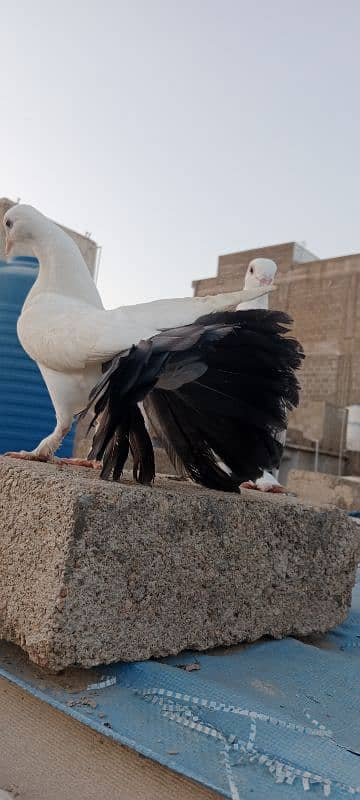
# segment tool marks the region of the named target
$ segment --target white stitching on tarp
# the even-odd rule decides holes
[[[318,727],[320,731],[321,730],[325,730],[325,726],[322,724],[317,720],[311,717],[313,716],[305,709],[304,711],[304,715],[310,720],[313,725]]]
[[[223,749],[220,754],[223,758],[223,762],[231,796],[231,800],[241,800],[235,781],[233,774],[230,759],[231,746],[225,745],[224,751]]]
[[[161,706],[162,715],[169,719],[198,732],[217,739],[224,744],[224,749],[220,751],[220,754],[225,771],[231,795],[231,800],[241,800],[233,773],[230,758],[230,753],[234,751],[235,736],[227,736],[213,726],[202,723],[198,716],[193,713],[187,706],[183,706],[179,704],[170,702],[168,703],[161,698],[156,698],[152,697],[150,703],[158,702]]]
[[[231,800],[241,800],[235,781],[229,754],[239,754],[238,764],[246,758],[250,762],[266,766],[268,770],[273,776],[276,783],[292,785],[296,779],[300,780],[304,791],[309,791],[312,784],[322,785],[324,796],[329,797],[332,787],[345,791],[351,795],[360,794],[360,787],[355,787],[338,782],[333,782],[324,776],[294,767],[291,763],[280,761],[269,754],[262,752],[255,747],[256,731],[256,720],[269,722],[294,731],[312,735],[330,736],[332,732],[317,729],[313,730],[293,723],[286,723],[271,716],[208,700],[160,688],[154,688],[142,690],[133,688],[134,693],[142,697],[148,702],[160,705],[162,715],[170,720],[201,733],[212,737],[224,742],[225,746],[221,752],[231,795]],[[235,713],[247,717],[251,720],[248,741],[243,741],[235,735],[225,735],[214,726],[203,723],[197,715],[186,705],[174,701],[179,700],[193,705],[226,713]]]
[[[257,730],[256,726],[256,722],[252,719],[250,726],[250,731],[247,745],[247,749],[249,752],[254,750],[254,745],[256,737]]]
[[[352,639],[348,638],[348,639],[345,643],[340,646],[340,650],[343,651],[349,649],[355,648],[359,648],[360,646],[360,640],[358,635],[356,635],[351,638]]]
[[[116,677],[109,677],[97,683],[90,684],[87,686],[87,690],[95,690],[100,689],[107,688],[116,684],[118,682],[117,681]]]
[[[157,687],[147,690],[134,690],[135,692],[144,696],[152,695],[155,696],[179,699],[187,703],[207,708],[212,711],[234,714],[256,720],[269,723],[276,726],[311,736],[322,737],[331,737],[333,734],[331,730],[327,729],[323,726],[313,729],[296,723],[286,722],[275,717],[263,713],[218,702],[209,700],[205,698],[192,697],[189,695]]]

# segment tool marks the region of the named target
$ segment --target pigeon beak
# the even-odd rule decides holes
[[[5,241],[5,254],[7,257],[10,253],[13,246],[13,242],[6,236]]]
[[[270,275],[269,277],[265,276],[260,279],[260,285],[265,286],[270,286],[272,282],[272,278]]]

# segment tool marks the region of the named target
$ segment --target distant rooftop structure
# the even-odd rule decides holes
[[[89,233],[81,234],[63,225],[56,223],[76,242],[82,254],[92,276],[96,280],[98,270],[100,249],[99,245],[91,238]],[[3,217],[7,210],[17,204],[5,196],[0,199],[0,260],[5,260],[4,240],[5,240],[2,222]],[[18,248],[14,251],[14,255],[32,256],[33,254],[27,246],[26,251],[22,248]]]
[[[195,290],[195,295],[207,293],[207,289],[211,294],[221,290],[220,288],[224,281],[228,282],[230,278],[236,276],[237,280],[242,279],[245,275],[247,267],[250,261],[255,258],[269,258],[273,260],[277,263],[279,274],[289,271],[294,265],[311,262],[319,260],[317,256],[310,251],[301,243],[291,242],[280,244],[260,247],[219,256],[218,263],[218,272],[216,278],[194,280],[192,285]],[[217,290],[213,292],[212,287],[216,286]]]

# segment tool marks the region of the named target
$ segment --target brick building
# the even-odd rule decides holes
[[[360,254],[326,259],[320,259],[295,242],[277,245],[220,256],[217,277],[192,281],[195,295],[200,296],[235,290],[242,287],[247,266],[250,260],[256,257],[267,257],[276,261],[279,267],[276,279],[277,291],[270,295],[270,307],[286,311],[294,320],[293,334],[302,342],[306,356],[300,378],[302,389],[300,408],[290,417],[288,441],[308,443],[310,450],[314,440],[319,441],[323,450],[338,454],[344,444],[344,410],[348,405],[360,403]]]

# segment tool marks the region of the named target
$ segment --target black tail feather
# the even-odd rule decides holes
[[[116,431],[112,438],[108,443],[103,452],[103,467],[101,473],[101,477],[106,481],[113,472],[114,480],[116,480],[115,475],[121,476],[123,469],[129,453],[129,440],[127,435],[122,436],[120,431]]]
[[[152,483],[155,477],[155,464],[154,453],[151,439],[145,425],[143,417],[138,406],[135,406],[132,412],[129,437],[130,443],[130,447],[133,458],[133,476],[136,481],[144,484],[148,484]],[[114,474],[114,480],[117,480],[117,470]]]
[[[98,425],[94,438],[91,457],[104,460],[102,476],[119,479],[130,448],[134,461],[134,478],[141,483],[152,482],[155,472],[153,448],[138,404],[143,401],[150,422],[175,466],[195,481],[207,487],[236,492],[242,480],[255,479],[265,469],[271,469],[278,464],[282,449],[277,437],[286,427],[286,413],[298,404],[299,388],[295,374],[301,363],[303,352],[297,341],[287,336],[291,325],[289,317],[281,312],[256,310],[214,314],[198,319],[194,325],[163,332],[114,359],[108,371],[93,390],[91,402],[95,402],[94,419]]]

